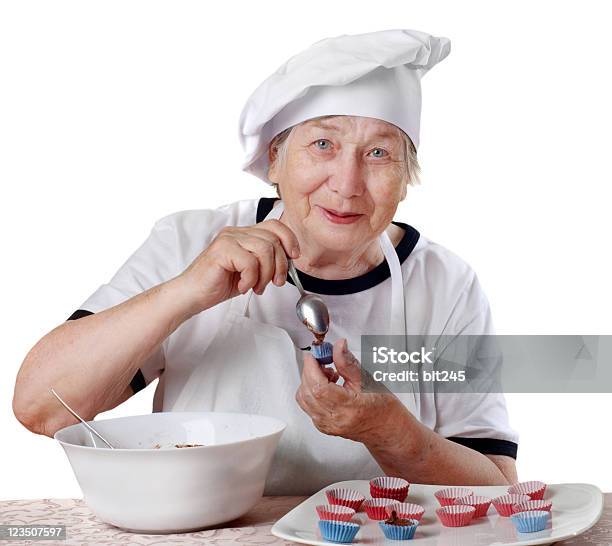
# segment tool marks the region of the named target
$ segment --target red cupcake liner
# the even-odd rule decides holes
[[[525,511],[546,511],[550,512],[552,508],[552,501],[539,499],[537,500],[532,500],[526,501],[519,503],[513,505],[513,513],[517,513]]]
[[[403,491],[399,492],[395,492],[384,490],[372,489],[370,492],[372,498],[389,498],[401,503],[405,501],[408,494],[408,490]]]
[[[357,512],[365,499],[365,496],[355,490],[339,488],[335,489],[326,490],[325,493],[330,505],[337,505],[346,506],[355,510]]]
[[[459,527],[468,525],[473,518],[476,510],[474,507],[465,505],[446,505],[436,510],[437,515],[442,524],[447,527]]]
[[[508,494],[521,494],[528,495],[531,500],[542,500],[544,496],[546,485],[544,482],[538,481],[529,481],[527,482],[522,482],[514,485],[508,488]]]
[[[510,517],[514,512],[513,508],[515,504],[519,504],[526,501],[531,499],[526,495],[509,494],[497,497],[492,500],[492,503],[499,515],[503,517]]]
[[[401,492],[392,492],[384,490],[372,490],[371,493],[372,498],[389,498],[401,503],[405,501],[408,495],[408,491]]]
[[[370,480],[370,493],[373,498],[388,498],[403,502],[407,496],[410,484],[405,479],[393,477],[384,476]]]
[[[415,520],[420,521],[425,512],[425,508],[420,505],[412,503],[394,503],[393,505],[387,506],[385,508],[388,516],[390,517],[392,511],[396,511],[397,517],[405,519],[411,519]]]
[[[320,520],[339,521],[349,522],[356,512],[355,509],[340,505],[317,505],[316,510]]]
[[[454,504],[457,505],[462,505],[471,506],[475,508],[474,518],[485,517],[491,504],[491,499],[487,497],[481,496],[476,496],[472,495],[470,496],[455,499]]]
[[[434,495],[438,501],[441,506],[447,506],[454,505],[455,499],[474,495],[473,491],[469,488],[453,487],[437,490]]]
[[[393,499],[379,498],[374,498],[363,501],[362,506],[370,519],[375,520],[384,520],[388,517],[386,509],[388,507],[398,503]]]

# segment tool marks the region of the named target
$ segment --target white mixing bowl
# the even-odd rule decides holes
[[[72,425],[58,431],[54,436],[64,448],[88,506],[101,520],[126,530],[144,533],[166,533],[191,531],[229,521],[246,513],[262,497],[266,477],[281,435],[286,426],[284,422],[270,417],[235,413],[193,412],[163,412],[90,422],[110,443],[120,448],[111,450],[81,424]],[[175,448],[175,444],[201,444],[205,447]]]

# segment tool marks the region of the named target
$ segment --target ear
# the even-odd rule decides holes
[[[272,183],[277,183],[276,177],[277,175],[277,167],[276,160],[278,153],[278,147],[271,143],[268,149],[268,157],[269,163],[268,174],[268,178]]]
[[[268,157],[270,164],[272,164],[276,158],[278,151],[278,146],[275,145],[273,141],[269,144],[268,151]]]

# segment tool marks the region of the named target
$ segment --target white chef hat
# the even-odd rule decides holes
[[[416,30],[398,29],[354,35],[343,35],[322,40],[286,61],[251,94],[242,111],[239,124],[240,139],[246,155],[242,169],[268,182],[268,147],[273,138],[285,129],[312,118],[329,115],[347,115],[377,118],[395,125],[404,131],[418,148],[419,142],[421,99],[420,78],[450,53],[450,41],[446,38],[433,36]]]

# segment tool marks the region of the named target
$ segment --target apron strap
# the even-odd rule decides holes
[[[390,269],[392,288],[392,295],[390,325],[389,335],[401,336],[400,349],[404,351],[408,351],[407,344],[407,327],[405,307],[406,306],[403,276],[400,263],[395,249],[387,233],[383,232],[379,238],[381,246]],[[402,397],[404,403],[408,402],[408,408],[418,420],[420,413],[419,405],[420,395],[417,391],[413,382],[409,382],[410,389],[406,394],[407,399]],[[411,371],[413,366],[410,362],[408,366]]]
[[[389,334],[406,336],[407,328],[405,314],[405,299],[403,278],[399,259],[390,239],[385,231],[380,235],[379,239],[384,255],[389,267],[391,275],[392,292],[391,297],[391,313]]]

